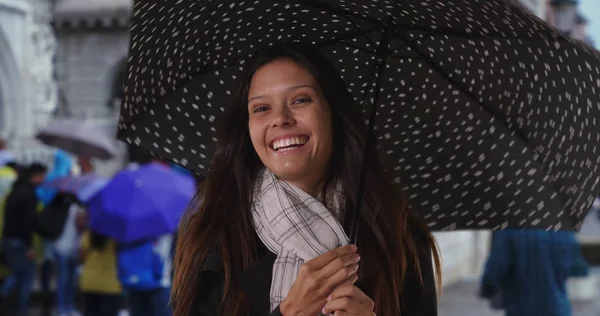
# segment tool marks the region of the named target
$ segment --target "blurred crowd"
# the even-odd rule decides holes
[[[125,197],[110,191],[115,196],[98,197],[109,186],[111,181],[95,176],[92,160],[82,157],[75,158],[60,150],[56,151],[53,166],[46,166],[40,163],[21,164],[5,149],[4,142],[0,140],[0,236],[1,252],[0,275],[0,315],[26,315],[31,308],[32,293],[39,295],[43,315],[75,316],[80,315],[116,316],[120,314],[170,316],[169,298],[171,283],[171,267],[173,258],[176,232],[171,230],[155,231],[134,240],[119,240],[121,226],[133,226],[119,222],[119,217],[99,219],[108,228],[96,230],[90,227],[90,207],[92,203],[104,205],[113,201],[123,205],[122,212],[135,213],[128,209],[133,202],[124,202]],[[180,174],[181,170],[145,153],[137,156],[137,160],[129,165],[119,174],[130,174],[148,165],[157,170]],[[145,215],[136,213],[136,220],[142,221]],[[121,189],[121,195],[132,195],[125,189]],[[181,174],[196,181],[190,174]],[[125,236],[137,233],[126,231]],[[53,186],[48,183],[60,183]]]

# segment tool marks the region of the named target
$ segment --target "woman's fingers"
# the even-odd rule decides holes
[[[347,298],[359,304],[365,308],[371,311],[374,309],[374,304],[373,300],[369,297],[357,287],[353,285],[344,285],[336,288],[328,298],[328,301],[334,301],[342,299]]]
[[[358,315],[351,314],[344,311],[337,311],[333,313],[333,316],[356,316]]]
[[[339,287],[355,284],[358,280],[358,264],[353,264],[335,274],[335,275],[328,279],[328,286],[330,286],[330,292],[332,292]]]
[[[336,275],[341,272],[343,274],[345,273],[341,271],[345,271],[346,277],[350,276],[351,274],[355,272],[355,267],[360,259],[360,256],[357,254],[350,254],[336,259],[331,262],[319,271],[319,276],[324,279],[330,278]]]
[[[307,261],[304,265],[314,270],[321,270],[327,266],[331,263],[335,261],[342,262],[344,258],[349,255],[356,253],[357,249],[356,245],[348,245],[346,246],[340,247],[329,251],[309,261]]]
[[[337,248],[322,255],[312,260],[306,262],[301,266],[296,279],[287,296],[280,305],[293,315],[295,311],[303,311],[312,314],[317,314],[326,302],[327,296],[337,287],[344,282],[348,281],[349,277],[356,273],[357,268],[356,246],[347,246]]]
[[[334,313],[334,315],[351,315],[370,316],[375,315],[371,308],[366,307],[357,301],[349,297],[343,297],[328,301],[322,311],[323,314],[327,314]]]

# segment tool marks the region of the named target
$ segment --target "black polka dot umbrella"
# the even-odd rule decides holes
[[[237,88],[243,64],[258,47],[286,42],[303,42],[314,46],[337,67],[357,101],[364,105],[365,117],[377,109],[373,138],[392,163],[388,171],[405,186],[414,208],[433,229],[532,227],[548,229],[577,229],[599,190],[600,162],[600,57],[595,51],[564,37],[538,19],[503,1],[493,0],[376,0],[292,1],[254,0],[243,1],[143,0],[135,2],[131,33],[131,44],[118,138],[146,149],[202,174],[209,168],[216,142],[215,125]]]

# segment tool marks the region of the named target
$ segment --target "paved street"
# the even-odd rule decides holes
[[[598,212],[598,210],[591,210],[585,220],[579,232],[579,236],[586,238],[591,238],[595,237],[600,239],[600,222]]]
[[[494,312],[489,309],[487,301],[481,300],[476,297],[477,287],[477,282],[466,281],[461,283],[449,286],[445,288],[440,300],[439,309],[439,316],[503,316],[503,312]],[[600,301],[598,302],[574,303],[573,312],[574,316],[600,316]],[[38,309],[33,309],[29,316],[40,316],[41,314]]]
[[[461,283],[449,286],[445,288],[440,300],[439,311],[439,316],[503,316],[503,312],[495,312],[490,309],[487,301],[478,299],[476,296],[478,285],[476,281],[466,281]],[[600,222],[595,211],[592,211],[587,217],[579,235],[585,238],[600,238]],[[600,296],[596,302],[578,303],[574,301],[573,310],[573,316],[600,316]],[[594,273],[599,273],[597,267]]]
[[[503,316],[503,312],[493,312],[488,306],[488,302],[480,299],[476,297],[477,289],[477,283],[466,281],[461,283],[445,288],[440,301],[439,308],[439,316]],[[600,302],[594,302],[592,303],[574,303],[573,311],[572,315],[577,316],[600,316]]]
[[[439,311],[439,316],[503,316],[503,312],[493,312],[488,306],[488,302],[480,299],[476,297],[477,289],[478,285],[476,281],[466,281],[449,286],[445,288],[440,300]],[[573,311],[573,316],[600,316],[600,297],[596,302],[574,302]],[[596,213],[591,212],[581,230],[580,235],[588,237],[593,237],[598,236],[600,239],[600,223]],[[33,308],[29,316],[41,316],[39,309]],[[595,268],[596,273],[600,274],[600,268]]]

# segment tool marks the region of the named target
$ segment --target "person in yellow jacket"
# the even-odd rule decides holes
[[[6,198],[11,189],[13,184],[17,178],[17,172],[14,167],[6,165],[0,168],[0,243],[1,245],[3,227],[4,221],[4,206]],[[0,263],[0,285],[4,279],[10,274],[10,270],[8,268],[5,264],[3,258],[1,258]]]
[[[81,256],[83,263],[80,279],[80,289],[84,297],[84,316],[117,316],[121,307],[122,297],[122,288],[118,278],[116,251],[116,242],[106,237],[90,231],[86,231],[82,236],[81,245]]]

